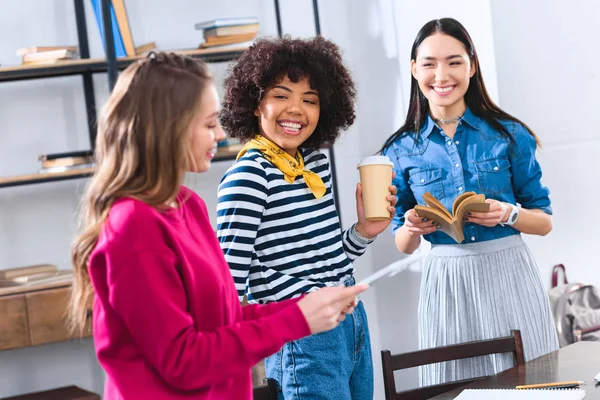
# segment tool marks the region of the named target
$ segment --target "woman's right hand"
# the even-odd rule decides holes
[[[358,303],[356,296],[360,293],[368,289],[369,285],[357,285],[349,286],[325,287],[309,294],[303,298],[297,303],[309,326],[311,334],[323,332],[336,328],[345,318],[347,314],[351,314]]]
[[[432,221],[425,218],[419,217],[416,213],[414,209],[410,209],[404,214],[405,220],[404,224],[410,236],[420,236],[432,233],[439,229],[437,225],[436,221]]]

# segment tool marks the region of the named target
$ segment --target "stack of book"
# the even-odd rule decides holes
[[[258,19],[254,17],[246,17],[244,18],[233,18],[217,19],[198,23],[194,26],[198,30],[203,30],[204,42],[200,44],[200,48],[246,47],[250,46],[257,35],[260,27]]]
[[[68,283],[72,282],[73,276],[72,270],[58,270],[56,265],[47,264],[36,265],[0,270],[0,288],[36,286],[46,284]]]
[[[79,51],[77,46],[34,46],[32,47],[17,49],[17,55],[22,56],[22,65],[41,64],[52,64],[67,60],[80,59]]]
[[[94,167],[93,155],[91,151],[75,151],[77,152],[72,152],[49,154],[45,154],[38,157],[42,164],[39,173],[56,173],[74,170],[90,168]]]
[[[238,152],[242,149],[244,145],[237,139],[233,138],[227,138],[217,143],[217,148],[219,152],[226,153]]]
[[[156,42],[151,42],[135,46],[126,8],[124,0],[111,0],[110,5],[111,24],[113,35],[114,50],[116,57],[132,57],[137,55],[141,55],[157,48]],[[105,46],[104,37],[104,28],[100,0],[91,0],[93,9],[96,19],[103,46]]]

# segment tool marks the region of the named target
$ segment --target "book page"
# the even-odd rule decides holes
[[[430,192],[426,192],[423,196],[423,199],[427,206],[440,211],[444,213],[449,219],[450,220],[452,219],[452,215],[450,213],[439,200],[434,197]]]
[[[476,195],[476,193],[474,192],[466,192],[460,195],[454,200],[452,208],[452,215],[455,216],[457,212],[458,207],[463,201],[472,196]]]
[[[485,196],[482,194],[476,194],[478,195],[471,196],[463,200],[458,206],[456,212],[455,217],[459,225],[459,229],[463,231],[464,222],[467,212],[488,212],[489,210],[490,204],[485,202]]]
[[[462,391],[460,395],[455,398],[457,400],[504,400],[508,399],[513,400],[583,400],[587,392],[581,389],[531,389],[527,390],[507,389],[467,389]]]
[[[454,228],[457,224],[457,221],[437,209],[424,206],[420,206],[418,205],[413,208],[419,217],[426,218],[430,221],[434,221],[442,227],[439,230],[447,234],[459,243],[464,239],[464,235],[462,231],[458,231]]]

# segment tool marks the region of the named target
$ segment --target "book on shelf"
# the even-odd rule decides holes
[[[38,169],[38,173],[42,174],[55,173],[61,173],[71,171],[84,170],[96,167],[94,163],[87,163],[85,164],[76,164],[78,165],[63,166],[49,167]]]
[[[110,7],[111,21],[113,36],[114,49],[116,57],[123,57],[127,56],[127,55],[123,41],[118,25],[115,13],[114,8],[111,1]],[[103,22],[101,4],[101,0],[90,0],[93,8],[94,12],[100,35],[100,38],[105,51],[106,51],[106,45],[104,39],[104,26]]]
[[[52,283],[65,282],[71,282],[73,278],[73,270],[58,270],[54,272],[35,274],[3,280],[0,280],[0,287],[5,288],[7,287],[28,286]]]
[[[245,34],[238,35],[216,36],[210,36],[206,38],[205,42],[200,45],[200,48],[203,48],[219,46],[237,43],[242,43],[246,42],[251,41],[257,36],[257,33],[249,33]]]
[[[203,33],[205,40],[212,36],[221,36],[238,35],[252,33],[258,33],[260,29],[260,24],[251,24],[249,25],[229,26],[217,27],[209,29],[205,29]]]
[[[242,17],[240,18],[219,18],[197,23],[195,25],[195,30],[203,30],[220,27],[229,26],[250,25],[255,24],[259,24],[258,18],[254,17]]]
[[[212,49],[216,50],[223,49],[228,49],[247,48],[254,44],[254,40],[248,40],[250,41],[241,42],[237,42],[228,44],[216,45],[206,47],[202,45],[198,48],[208,50]]]
[[[447,234],[458,243],[464,242],[464,219],[468,212],[488,212],[490,204],[485,202],[485,195],[472,192],[467,192],[460,195],[454,200],[451,212],[447,210],[441,202],[430,193],[426,192],[423,196],[426,206],[418,205],[413,208],[419,217],[426,218],[430,221],[434,221],[441,227],[439,230]]]
[[[56,49],[58,50],[53,50],[27,53],[22,56],[22,64],[49,63],[61,60],[68,60],[79,59],[79,50],[60,49]]]
[[[113,41],[115,49],[115,56],[119,57],[136,56],[135,48],[129,25],[129,21],[123,0],[112,0],[110,3],[110,18],[113,35]],[[106,52],[106,43],[104,43],[104,23],[102,19],[102,9],[101,0],[91,0],[92,6],[100,34],[100,39]]]
[[[32,275],[43,273],[52,273],[57,271],[57,266],[52,264],[35,264],[37,265],[24,266],[0,270],[0,280],[4,280],[17,278]]]
[[[135,53],[138,55],[140,55],[151,51],[155,49],[156,49],[157,46],[155,42],[150,42],[136,47],[135,49]]]
[[[24,66],[33,67],[43,65],[48,65],[64,63],[64,62],[72,60],[73,59],[48,59],[46,60],[33,61],[25,62],[22,61],[21,65]]]
[[[137,54],[133,39],[132,33],[130,27],[124,0],[111,0],[112,5],[117,21],[118,28],[124,45],[127,56],[134,56]]]
[[[241,145],[241,142],[236,138],[230,138],[228,137],[222,140],[217,143],[217,148],[219,149],[223,147],[225,147]]]
[[[223,140],[218,142],[217,145],[218,154],[238,152],[242,149],[244,145],[237,139],[233,138],[227,138]]]
[[[32,47],[21,48],[16,51],[17,56],[23,56],[30,53],[35,53],[52,51],[59,50],[67,50],[73,52],[78,52],[78,46],[30,46]]]
[[[92,150],[77,150],[79,151],[74,151],[55,153],[49,153],[40,155],[39,158],[40,161],[48,160],[52,160],[69,157],[84,157],[93,156]]]
[[[87,155],[85,156],[69,156],[57,158],[49,159],[40,158],[41,163],[43,168],[68,167],[93,163],[93,155]]]

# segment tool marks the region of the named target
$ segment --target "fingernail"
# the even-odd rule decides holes
[[[429,220],[426,218],[422,218],[423,223],[424,222],[427,222]]]
[[[442,226],[438,225],[437,224],[436,229],[441,229],[441,227]]]
[[[469,216],[471,215],[471,212],[467,212],[466,215]]]
[[[436,221],[432,221],[432,225],[435,225],[436,223]]]

